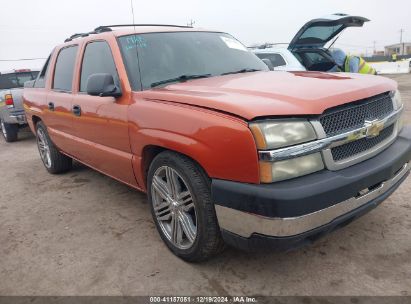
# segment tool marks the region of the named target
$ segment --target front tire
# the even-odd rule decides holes
[[[51,140],[48,134],[47,129],[41,120],[36,126],[36,130],[37,144],[40,155],[44,165],[49,173],[56,174],[62,173],[66,172],[72,168],[72,159],[58,151],[58,150]]]
[[[211,199],[210,180],[199,166],[187,157],[170,151],[159,153],[150,166],[148,174],[148,197],[153,218],[161,237],[169,249],[177,256],[187,261],[196,262],[205,260],[220,252],[225,247],[221,237],[213,203]]]
[[[13,124],[5,123],[2,118],[0,121],[1,131],[2,129],[2,134],[6,142],[13,142],[17,141],[18,137],[19,124]]]

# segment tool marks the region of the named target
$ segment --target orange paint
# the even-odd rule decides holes
[[[30,127],[35,132],[34,122],[39,119],[43,120],[53,141],[62,152],[110,176],[138,189],[146,190],[147,151],[154,147],[171,150],[184,154],[196,161],[211,178],[223,179],[247,183],[260,183],[260,166],[255,142],[247,122],[260,117],[320,115],[327,108],[396,89],[395,82],[381,77],[350,74],[330,74],[314,72],[260,72],[221,76],[195,80],[139,92],[132,92],[116,37],[134,33],[130,30],[118,30],[84,37],[58,46],[53,53],[45,88],[26,88],[24,94],[25,109]],[[104,39],[110,46],[118,72],[123,95],[119,98],[90,96],[79,91],[82,56],[88,42]],[[52,81],[57,54],[60,49],[72,44],[79,45],[71,92],[57,92],[52,89]],[[141,27],[136,32],[193,31],[188,29]],[[73,105],[79,105],[82,111],[80,116],[75,116],[72,111]],[[54,112],[48,109],[48,102],[53,102],[55,106]]]

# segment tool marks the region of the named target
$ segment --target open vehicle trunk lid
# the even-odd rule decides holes
[[[359,16],[352,16],[345,14],[332,14],[318,19],[314,19],[308,22],[299,30],[290,43],[288,49],[290,50],[294,50],[298,48],[322,48],[327,43],[348,27],[362,27],[364,23],[370,21],[369,19]]]

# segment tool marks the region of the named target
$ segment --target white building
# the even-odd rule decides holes
[[[404,43],[399,43],[387,46],[385,46],[385,55],[389,56],[395,53],[398,55],[411,55],[411,42],[408,42]]]

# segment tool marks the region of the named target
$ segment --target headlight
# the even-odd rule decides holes
[[[256,142],[257,148],[261,150],[272,149],[294,145],[300,143],[311,141],[316,139],[316,134],[311,124],[307,121],[301,120],[302,121],[295,120],[297,121],[267,121],[251,123],[250,128],[254,136]]]
[[[266,162],[260,161],[260,181],[263,183],[268,183],[280,181],[289,179],[308,174],[324,169],[324,164],[320,152],[300,157],[276,162]]]
[[[400,115],[397,122],[397,131],[399,134],[403,128],[405,123],[404,119],[405,121],[404,115],[405,117],[405,111],[403,110]]]
[[[394,104],[395,109],[397,110],[404,106],[403,105],[403,104],[400,92],[397,89],[396,91],[391,93],[391,94]],[[398,119],[397,125],[398,127],[398,131],[399,133],[402,129],[404,125],[404,111],[403,111]]]
[[[311,141],[317,139],[315,131],[312,125],[306,120],[269,120],[266,121],[251,123],[250,128],[254,136],[258,150],[276,149]],[[272,162],[260,161],[260,181],[263,183],[270,183],[285,180],[312,173],[324,169],[324,164],[322,158],[321,153],[315,153],[309,155],[280,161]]]
[[[395,109],[400,109],[403,105],[403,104],[400,92],[397,89],[396,91],[391,93],[394,104]]]

